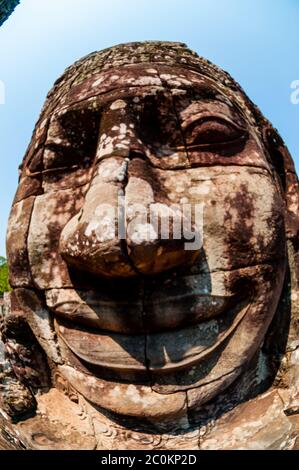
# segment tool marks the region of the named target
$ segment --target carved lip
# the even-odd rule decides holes
[[[47,307],[58,317],[74,324],[98,330],[99,334],[103,332],[136,335],[167,332],[174,330],[183,329],[218,317],[234,308],[240,301],[240,296],[232,295],[214,295],[210,293],[209,278],[207,274],[200,277],[196,275],[181,276],[173,280],[148,284],[142,289],[139,285],[120,283],[112,287],[108,284],[103,283],[98,289],[51,289],[46,292]]]
[[[170,373],[174,371],[191,367],[205,360],[219,349],[237,329],[250,308],[251,302],[240,302],[232,309],[210,320],[199,323],[195,325],[167,332],[138,335],[127,335],[115,333],[99,332],[92,330],[83,329],[71,323],[60,319],[56,319],[56,329],[59,336],[67,347],[81,360],[94,366],[98,366],[102,369],[122,373],[133,373],[137,376],[149,372],[162,373]]]

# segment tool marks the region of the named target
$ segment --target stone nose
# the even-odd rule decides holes
[[[152,275],[193,262],[199,254],[200,246],[193,249],[186,248],[194,230],[190,221],[186,220],[186,215],[181,212],[179,207],[173,208],[167,198],[164,188],[160,187],[151,168],[146,161],[139,158],[128,158],[113,156],[101,161],[98,165],[92,182],[86,196],[83,208],[63,229],[60,240],[60,248],[62,256],[70,266],[104,277],[131,277],[141,275]]]

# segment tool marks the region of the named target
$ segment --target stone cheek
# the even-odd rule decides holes
[[[42,184],[42,179],[41,174],[39,174],[35,176],[21,176],[20,182],[14,199],[14,204],[20,202],[25,199],[30,197],[31,196],[35,196],[39,195],[43,193]]]
[[[28,253],[31,272],[34,278],[35,285],[41,290],[51,288],[68,287],[72,286],[69,276],[68,269],[59,252],[59,242],[62,229],[73,216],[78,213],[83,203],[84,188],[80,188],[76,190],[64,190],[39,196],[36,198],[31,219],[28,237]]]
[[[10,216],[7,235],[7,255],[9,260],[10,272],[10,283],[12,287],[27,287],[32,286],[32,280],[28,256],[27,241],[31,216],[35,199],[36,198],[32,196],[13,205]]]
[[[215,166],[207,168],[194,168],[189,170],[177,172],[156,170],[157,178],[163,188],[167,189],[167,194],[173,204],[178,204],[182,199],[192,205],[193,211],[196,205],[202,204],[203,224],[203,248],[208,264],[207,271],[228,270],[244,267],[253,264],[259,264],[267,261],[271,262],[284,257],[285,246],[284,223],[284,206],[282,198],[276,190],[272,180],[267,171],[258,168],[224,167]]]
[[[57,344],[55,330],[54,331],[53,319],[49,311],[45,307],[35,291],[31,289],[18,288],[14,290],[14,295],[16,299],[18,306],[37,340],[40,345],[46,353],[48,358],[49,358],[56,364],[62,363],[61,362],[60,352]]]

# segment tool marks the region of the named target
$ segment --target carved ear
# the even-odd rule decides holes
[[[287,239],[291,240],[294,246],[296,252],[298,252],[299,246],[299,189],[298,178],[296,174],[294,164],[291,156],[281,137],[275,129],[270,124],[263,129],[263,137],[273,165],[280,180],[280,181],[286,204],[286,213],[285,222]]]
[[[267,334],[266,344],[270,351],[276,351],[285,356],[285,360],[281,361],[281,365],[286,361],[290,364],[289,351],[293,350],[299,336],[299,303],[297,299],[299,298],[299,189],[298,180],[292,158],[282,139],[276,130],[272,127],[270,123],[264,120],[263,127],[263,140],[276,174],[276,178],[285,201],[285,216],[284,220],[287,245],[287,266],[285,282],[282,292],[280,301],[272,324]],[[292,374],[289,370],[285,377],[297,374],[297,370],[293,369]],[[279,373],[284,375],[283,370],[284,365]]]

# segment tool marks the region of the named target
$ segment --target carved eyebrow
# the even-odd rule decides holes
[[[97,92],[93,91],[89,93],[87,91],[85,96],[80,98],[70,98],[68,106],[73,107],[79,104],[83,104],[89,101],[94,101],[98,102],[101,107],[101,102],[109,101],[110,97],[117,92],[121,92],[125,95],[132,94],[132,96],[136,96],[137,93],[142,94],[146,90],[148,91],[161,90],[165,89],[162,84],[155,84],[151,85],[147,84],[139,85],[129,83],[127,84],[121,85],[105,90],[101,92]]]

